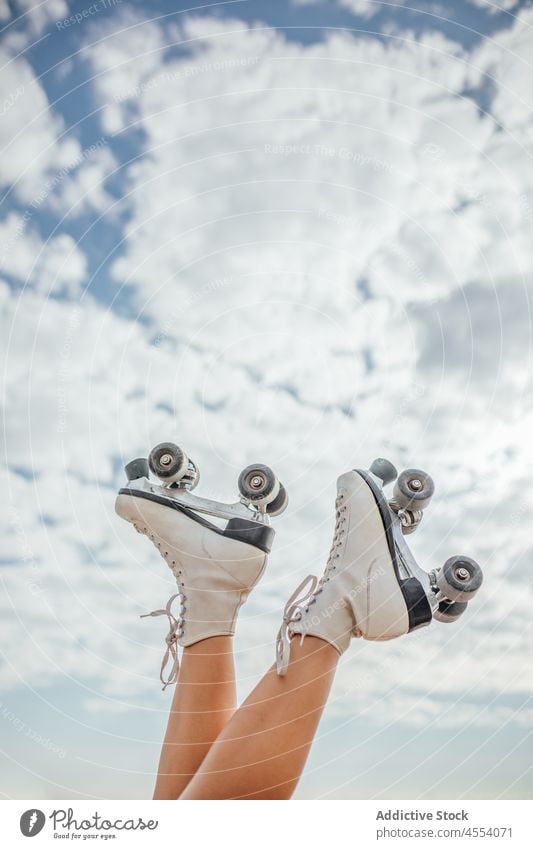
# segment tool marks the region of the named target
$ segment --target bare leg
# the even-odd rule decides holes
[[[300,777],[330,690],[339,656],[335,648],[321,639],[307,636],[301,646],[299,637],[292,640],[290,663],[285,677],[279,677],[274,667],[270,669],[223,730],[180,798],[184,799],[287,799],[292,795]]]
[[[180,670],[160,758],[158,774],[153,799],[174,799],[178,798],[200,766],[211,746],[235,711],[236,703],[235,671],[234,667],[232,637],[220,636],[204,640],[184,649]]]

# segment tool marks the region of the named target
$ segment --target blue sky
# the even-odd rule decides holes
[[[239,470],[256,459],[274,466],[290,491],[290,509],[277,521],[277,543],[265,578],[244,609],[236,642],[240,693],[243,697],[273,658],[274,639],[285,599],[308,571],[321,572],[330,544],[336,476],[383,454],[400,466],[427,467],[437,482],[436,498],[412,544],[427,569],[460,551],[478,558],[485,570],[483,593],[454,628],[438,625],[389,645],[356,643],[342,659],[332,698],[298,793],[300,798],[518,797],[531,796],[532,646],[530,435],[533,422],[530,313],[533,209],[531,66],[533,10],[530,2],[379,3],[368,0],[218,3],[195,8],[185,4],[1,0],[0,271],[3,441],[2,591],[1,744],[0,790],[6,798],[144,798],[150,794],[170,697],[157,686],[162,630],[159,621],[138,619],[169,596],[172,584],[154,550],[114,517],[113,502],[125,461],[165,439],[177,440],[201,466],[203,495],[232,499]]]

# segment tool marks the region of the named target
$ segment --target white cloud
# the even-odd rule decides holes
[[[379,0],[337,0],[337,5],[352,12],[355,15],[365,17],[371,17],[379,12],[381,7]],[[291,0],[292,5],[299,6],[304,6],[326,4],[327,0]],[[395,5],[404,5],[401,1]]]
[[[481,44],[477,52],[477,58],[480,66],[485,68],[492,84],[493,93],[491,110],[495,118],[515,141],[513,146],[505,144],[505,138],[494,139],[496,162],[500,163],[513,181],[515,190],[519,193],[521,184],[524,191],[531,196],[532,187],[531,168],[526,168],[521,176],[511,154],[511,148],[520,148],[520,157],[525,162],[529,157],[529,150],[531,135],[530,117],[533,106],[531,88],[528,84],[531,74],[532,65],[531,56],[531,29],[533,22],[532,8],[522,8],[517,15],[513,27],[502,30]]]
[[[86,276],[86,258],[75,242],[68,234],[60,233],[44,243],[33,228],[25,221],[23,216],[12,212],[0,225],[0,243],[3,249],[0,255],[0,271],[15,278],[19,282],[34,288],[47,297],[49,294],[75,296],[80,292],[79,286]]]
[[[379,0],[339,0],[339,5],[344,8],[350,11],[355,15],[369,18],[378,13],[382,9]],[[396,5],[403,5],[403,3],[399,3]]]
[[[61,19],[69,15],[69,7],[66,0],[14,0],[15,13],[19,22],[24,24],[25,29],[35,38],[42,34],[51,23]]]
[[[113,214],[110,208],[115,200],[106,189],[105,184],[107,178],[115,174],[118,168],[117,163],[103,137],[83,151],[76,163],[69,168],[65,174],[60,173],[55,181],[53,189],[45,198],[44,204],[55,212],[74,218],[84,214],[106,211],[109,216]]]
[[[349,11],[358,16],[370,18],[377,14],[384,9],[390,13],[394,7],[408,6],[412,10],[417,8],[411,6],[404,0],[396,0],[383,3],[378,0],[337,0],[337,5]],[[488,10],[492,14],[511,10],[517,6],[517,0],[467,0],[467,2],[480,8]],[[303,6],[325,4],[326,0],[290,0],[294,6]],[[442,15],[442,7],[437,3],[431,3],[426,11],[433,12],[437,15]]]
[[[130,91],[142,86],[154,73],[160,71],[165,52],[168,37],[157,23],[145,21],[131,9],[122,9],[115,19],[121,23],[110,32],[108,22],[97,20],[90,23],[91,39],[94,43],[89,53],[90,66],[96,74],[93,83],[93,96],[99,107],[103,107],[103,128],[108,133],[114,133],[122,128],[121,110],[116,101],[121,101]]]
[[[8,21],[11,16],[10,9],[7,0],[0,0],[0,21]]]
[[[0,124],[0,186],[11,188],[18,201],[29,205],[37,199],[44,190],[47,177],[64,167],[68,167],[80,153],[79,143],[72,135],[64,136],[63,120],[50,108],[44,89],[36,77],[30,65],[25,59],[13,57],[5,51],[0,51],[0,62],[3,66],[0,90],[0,102],[2,106],[2,120]]]
[[[474,5],[488,10],[491,14],[495,14],[501,11],[507,11],[511,10],[517,6],[517,0],[468,0],[468,2]]]
[[[533,728],[533,708],[521,705],[517,708],[497,706],[490,710],[480,703],[469,703],[463,700],[459,704],[455,701],[420,699],[415,701],[411,695],[392,698],[385,711],[378,699],[372,706],[371,720],[377,723],[386,722],[392,712],[398,717],[400,723],[416,727],[428,728],[432,725],[440,729],[472,727],[478,729],[494,727],[494,725],[502,726],[508,723],[517,723],[527,728]]]

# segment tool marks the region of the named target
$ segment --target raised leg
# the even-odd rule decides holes
[[[161,753],[158,774],[153,799],[176,799],[183,792],[203,761],[213,743],[232,716],[236,708],[236,692],[232,637],[226,636],[217,636],[200,641],[184,649],[180,670]]]
[[[269,670],[226,726],[210,749],[197,772],[182,794],[180,799],[288,799],[293,794],[303,769],[331,687],[339,655],[335,648],[323,640],[307,636],[301,645],[299,637],[292,640],[289,665],[285,677],[278,676],[274,666]]]

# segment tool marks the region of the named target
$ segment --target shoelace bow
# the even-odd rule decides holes
[[[164,609],[158,609],[142,615],[139,618],[156,617],[166,614],[169,624],[169,630],[165,638],[166,645],[167,647],[162,660],[160,671],[160,680],[163,685],[162,690],[164,691],[167,686],[176,683],[179,670],[179,660],[177,639],[183,634],[183,598],[182,594],[178,592],[170,597]],[[171,611],[172,604],[176,598],[180,598],[180,611],[177,618]],[[163,673],[171,657],[172,659],[172,667],[166,681]]]
[[[308,575],[298,586],[289,598],[285,606],[281,625],[278,632],[276,640],[276,665],[278,674],[281,676],[285,675],[288,666],[290,651],[289,629],[291,623],[299,620],[302,615],[302,606],[311,596],[318,584],[318,579],[313,575]],[[303,591],[310,582],[310,588],[304,593]],[[298,597],[300,593],[303,593],[301,597]]]
[[[166,648],[162,661],[160,671],[160,678],[163,692],[169,685],[176,683],[179,671],[178,638],[182,636],[184,623],[183,614],[185,610],[184,603],[187,597],[180,591],[169,598],[164,609],[158,609],[142,615],[139,618],[156,617],[166,614],[169,624],[169,630],[165,638]],[[138,533],[149,536],[164,557],[179,584],[182,572],[177,567],[175,561],[168,561],[168,552],[161,549],[161,542],[156,542],[153,534],[149,534],[147,527],[141,528],[135,524],[135,529]],[[180,608],[177,618],[172,612],[171,607],[176,598],[180,598]],[[171,657],[172,665],[167,681],[164,677],[164,671]]]
[[[343,503],[344,495],[336,498],[336,521],[333,539],[325,570],[319,581],[314,575],[309,575],[303,580],[290,597],[285,605],[282,622],[276,638],[276,661],[277,671],[280,676],[286,675],[290,653],[290,640],[289,633],[291,623],[300,620],[304,612],[308,613],[310,605],[316,601],[316,597],[322,592],[325,583],[329,581],[332,573],[336,568],[336,561],[339,556],[337,551],[343,539],[344,534],[343,527],[345,522],[344,515],[346,507]],[[304,591],[308,584],[310,585],[308,591]],[[300,592],[302,595],[299,599]]]

